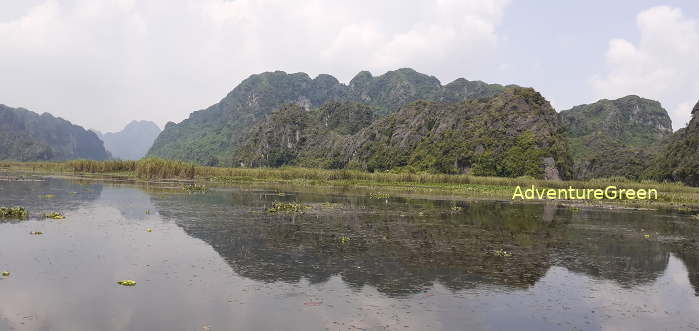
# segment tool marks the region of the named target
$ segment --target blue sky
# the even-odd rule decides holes
[[[168,121],[179,122],[192,112],[217,102],[246,76],[263,71],[284,70],[288,72],[329,73],[346,82],[363,69],[376,74],[406,66],[437,77],[445,84],[458,77],[495,83],[528,85],[540,91],[558,110],[604,98],[617,98],[631,93],[660,101],[671,115],[676,130],[689,121],[689,111],[699,97],[699,1],[623,1],[425,0],[343,1],[321,0],[146,0],[4,0],[0,4],[0,103],[56,114],[81,125],[103,131],[119,130],[132,119],[153,120],[161,126]]]
[[[569,108],[574,105],[588,103],[601,97],[616,98],[632,93],[644,96],[642,90],[610,91],[608,95],[601,95],[590,86],[590,79],[596,76],[603,76],[611,69],[607,66],[605,54],[608,50],[610,39],[621,38],[637,44],[641,36],[636,20],[639,13],[654,7],[663,6],[679,8],[688,19],[699,20],[699,1],[656,1],[644,0],[598,1],[516,1],[511,2],[506,10],[499,30],[504,40],[498,53],[498,61],[507,65],[506,69],[487,78],[496,81],[508,81],[537,88],[560,110]],[[676,103],[684,102],[673,96],[645,96],[658,99],[668,111],[676,110]],[[696,86],[675,86],[679,90],[685,90],[688,99],[694,104],[699,98],[699,91]],[[679,129],[689,118],[689,111],[685,108],[686,113],[673,116],[674,128]],[[693,81],[699,85],[699,75]],[[697,73],[696,65],[690,69]],[[699,54],[695,53],[695,58],[699,60]]]

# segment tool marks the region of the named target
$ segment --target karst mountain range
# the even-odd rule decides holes
[[[650,179],[662,181],[679,181],[699,187],[699,102],[692,111],[692,118],[686,127],[674,132],[667,112],[659,102],[632,95],[613,100],[602,100],[557,112],[543,96],[534,89],[511,85],[507,86],[459,79],[445,85],[434,77],[405,68],[375,76],[363,70],[345,85],[329,74],[312,78],[304,73],[267,72],[249,76],[215,105],[194,112],[181,123],[169,122],[162,131],[152,122],[134,121],[121,132],[102,134],[95,130],[89,130],[46,113],[40,115],[24,109],[0,105],[0,160],[35,161],[56,161],[74,159],[138,159],[145,156],[188,161],[208,166],[261,167],[297,166],[336,169],[349,168],[369,171],[426,172],[514,177],[527,176],[550,179],[587,179],[620,176],[632,179]]]

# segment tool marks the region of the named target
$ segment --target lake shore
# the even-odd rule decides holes
[[[427,195],[452,195],[459,198],[472,199],[492,199],[522,201],[519,197],[515,198],[516,190],[531,187],[554,189],[565,189],[596,190],[608,187],[630,190],[656,189],[658,199],[551,199],[535,197],[531,201],[554,200],[576,208],[594,207],[648,209],[669,209],[690,213],[699,213],[699,188],[691,187],[678,183],[662,183],[650,181],[633,181],[623,178],[610,178],[585,181],[549,181],[526,177],[512,178],[420,173],[367,172],[355,170],[334,170],[290,167],[274,168],[226,168],[199,166],[184,162],[158,159],[145,159],[138,161],[92,161],[38,162],[0,162],[0,171],[28,174],[61,175],[96,178],[126,179],[149,182],[168,181],[202,182],[214,186],[245,183],[282,183],[307,186],[346,186],[373,191],[381,191]]]

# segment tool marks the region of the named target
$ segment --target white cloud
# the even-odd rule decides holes
[[[497,29],[509,0],[424,0],[348,1],[309,0],[305,1],[270,0],[154,0],[146,1],[124,0],[45,0],[25,7],[23,16],[0,18],[0,73],[0,103],[54,113],[79,124],[103,130],[119,129],[131,119],[156,120],[160,125],[169,120],[179,121],[193,111],[216,102],[241,80],[253,73],[272,70],[303,71],[310,74],[331,73],[345,82],[360,70],[368,69],[375,73],[406,66],[449,80],[460,76],[477,77],[488,70],[498,43]],[[16,13],[21,2],[10,1],[0,5],[0,13],[6,5]]]
[[[690,117],[689,111],[699,98],[699,28],[695,20],[685,16],[681,9],[664,6],[658,6],[643,11],[637,15],[637,23],[641,38],[636,44],[622,39],[614,39],[610,41],[606,56],[609,69],[605,76],[592,78],[592,86],[599,97],[615,98],[630,94],[635,94],[660,101],[669,112],[675,129],[683,127]]]

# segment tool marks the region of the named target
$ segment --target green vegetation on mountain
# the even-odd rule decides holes
[[[615,100],[601,100],[592,104],[577,106],[559,113],[567,130],[567,137],[574,164],[574,177],[581,179],[586,179],[619,176],[635,179],[641,178],[644,172],[650,165],[650,161],[657,150],[660,142],[672,135],[671,118],[658,102],[631,95]]]
[[[557,114],[543,97],[531,88],[507,87],[494,97],[468,100],[455,103],[416,101],[385,117],[373,121],[370,107],[354,104],[327,104],[317,110],[307,111],[298,106],[286,106],[255,126],[234,157],[236,164],[253,167],[290,165],[327,168],[348,168],[372,171],[398,171],[413,172],[422,171],[446,173],[471,173],[479,175],[512,177],[529,176],[536,178],[570,178],[572,163],[568,157],[563,127]],[[343,127],[328,123],[344,123]]]
[[[699,101],[692,110],[692,117],[687,127],[680,129],[675,133],[666,141],[653,161],[653,164],[647,172],[647,176],[657,180],[668,181],[681,181],[688,185],[695,186],[699,186]]]
[[[189,118],[178,124],[170,122],[156,140],[149,152],[148,156],[185,160],[207,165],[235,165],[233,158],[249,130],[259,121],[285,105],[293,104],[306,110],[316,109],[329,102],[360,103],[369,106],[380,116],[393,113],[406,104],[419,100],[454,102],[493,96],[503,92],[503,86],[459,79],[443,87],[436,78],[419,73],[411,69],[400,69],[375,77],[367,72],[360,72],[346,86],[330,75],[320,75],[312,80],[306,73],[289,74],[279,71],[253,75],[243,81],[218,103],[206,109],[192,113]]]
[[[50,161],[76,159],[87,159],[104,160],[110,157],[109,153],[105,150],[103,143],[96,134],[60,118],[55,117],[47,113],[41,115],[21,108],[12,108],[0,104],[0,160],[35,161]]]
[[[144,157],[161,131],[159,127],[154,123],[149,121],[131,121],[123,130],[116,132],[101,133],[93,130],[103,141],[106,149],[110,152],[113,157],[124,160],[137,160]]]

